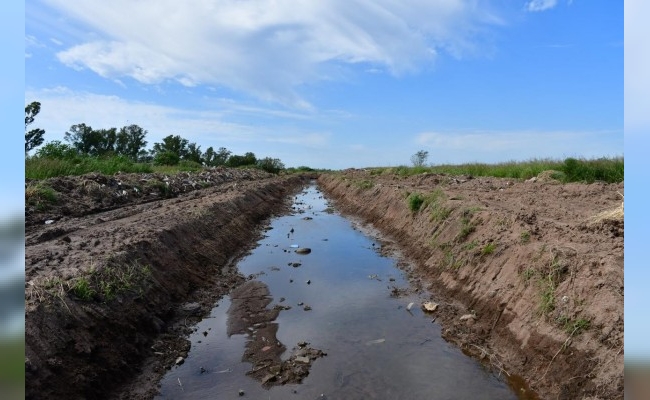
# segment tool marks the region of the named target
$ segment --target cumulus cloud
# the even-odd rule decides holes
[[[203,84],[220,85],[251,94],[257,98],[278,102],[296,107],[309,108],[309,104],[298,93],[302,85],[326,80],[339,79],[341,65],[367,64],[364,70],[383,70],[395,75],[414,72],[431,62],[442,52],[458,57],[474,52],[487,27],[501,22],[484,3],[476,0],[415,0],[405,3],[388,0],[333,0],[325,2],[306,0],[248,0],[196,0],[190,4],[169,0],[118,0],[107,2],[94,2],[83,0],[43,0],[49,5],[93,33],[78,36],[76,44],[58,53],[59,60],[70,67],[89,69],[104,77],[113,79],[129,77],[146,84],[174,81],[187,86]]]

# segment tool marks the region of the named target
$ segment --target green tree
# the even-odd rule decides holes
[[[158,154],[168,152],[176,155],[179,160],[184,158],[187,154],[188,150],[188,140],[183,138],[178,135],[170,135],[162,139],[163,141],[158,143],[154,143],[152,151],[152,154],[155,160]]]
[[[411,156],[411,161],[415,167],[423,167],[428,159],[428,155],[429,155],[428,151],[422,150],[420,150]]]
[[[42,158],[67,159],[74,159],[78,154],[75,148],[58,140],[55,140],[47,143],[36,151],[36,156]]]
[[[281,161],[282,160],[275,158],[267,157],[257,161],[257,167],[265,171],[272,173],[277,174],[286,167]]]
[[[224,147],[220,147],[217,152],[216,157],[215,155],[214,166],[226,165],[225,164],[227,163],[228,159],[232,153],[232,152],[227,149]]]
[[[116,154],[127,156],[133,161],[137,161],[143,155],[143,151],[147,143],[145,138],[147,131],[137,125],[134,124],[122,127],[117,134],[115,148]]]
[[[64,139],[68,142],[81,154],[92,156],[101,156],[110,154],[115,152],[115,146],[117,138],[117,130],[114,128],[95,130],[90,126],[83,123],[72,125],[69,131],[65,132]]]
[[[226,163],[227,166],[232,167],[248,166],[252,166],[256,165],[257,161],[256,157],[253,152],[248,152],[243,155],[231,155],[228,159]]]
[[[187,147],[187,151],[183,159],[195,162],[200,164],[202,161],[203,155],[201,151],[199,146],[195,143],[189,143]]]
[[[34,122],[35,117],[40,111],[41,106],[40,102],[35,101],[31,103],[25,107],[25,151],[26,153],[42,144],[44,140],[43,137],[45,133],[45,130],[38,128],[27,131],[27,127]]]

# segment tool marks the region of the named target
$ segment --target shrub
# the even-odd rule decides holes
[[[412,194],[407,198],[409,209],[413,212],[417,212],[421,207],[424,202],[424,197],[423,197],[419,194],[415,193],[417,194]]]

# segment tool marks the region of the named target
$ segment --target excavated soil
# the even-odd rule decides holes
[[[94,174],[26,183],[26,250],[25,294],[26,302],[25,345],[26,398],[94,399],[111,398],[132,399],[153,398],[160,377],[187,354],[190,344],[187,337],[192,325],[209,312],[217,300],[245,281],[234,264],[259,238],[262,223],[271,216],[288,212],[288,199],[314,177],[295,175],[279,177],[256,170],[216,169],[195,173],[183,173],[172,176],[152,174],[119,174],[111,177]]]
[[[255,244],[268,217],[289,212],[289,199],[316,176],[300,175],[276,176],[259,171],[222,168],[174,175],[152,174],[87,175],[26,182],[26,335],[26,397],[30,399],[153,399],[162,375],[185,358],[190,346],[187,337],[195,323],[208,314],[218,299],[229,292],[233,297],[229,333],[236,334],[247,327],[236,323],[246,320],[275,337],[277,310],[269,309],[264,285],[242,276],[234,263]],[[443,337],[510,376],[512,381],[522,378],[521,390],[533,390],[543,399],[623,399],[623,220],[618,213],[601,214],[621,205],[624,184],[557,184],[542,178],[535,182],[425,174],[407,178],[361,170],[320,175],[318,184],[340,209],[369,223],[393,243],[393,248],[408,256],[413,290],[427,290],[438,305],[434,318],[443,325]],[[301,343],[286,363],[278,357],[285,349],[251,341],[244,358],[256,366],[250,374],[265,386],[300,381],[308,372],[309,362],[325,354]],[[413,199],[416,194],[424,200],[416,211]]]
[[[425,174],[409,177],[401,177],[389,171],[347,170],[340,173],[322,174],[318,181],[322,189],[344,213],[361,219],[384,235],[416,266],[410,273],[415,290],[427,290],[438,307],[434,317],[442,324],[444,338],[458,345],[468,354],[480,358],[516,381],[524,378],[520,388],[544,399],[624,399],[624,354],[623,349],[624,317],[624,226],[622,212],[623,183],[561,184],[550,179],[523,181],[480,177]]]

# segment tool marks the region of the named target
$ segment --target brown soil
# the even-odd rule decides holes
[[[97,399],[152,399],[163,374],[188,354],[190,328],[209,312],[220,296],[233,293],[228,332],[261,331],[264,335],[251,335],[243,358],[252,364],[251,376],[267,386],[300,381],[307,374],[312,361],[325,354],[303,343],[297,344],[288,360],[279,360],[286,346],[275,339],[275,346],[256,342],[255,336],[275,338],[277,309],[271,307],[263,285],[238,273],[235,262],[257,241],[265,222],[270,216],[289,212],[287,201],[314,176],[276,176],[253,170],[217,169],[167,176],[160,174],[119,174],[110,177],[94,174],[26,183],[26,362],[26,398]],[[353,170],[340,174],[320,175],[319,184],[341,209],[368,222],[394,242],[394,249],[407,254],[415,267],[409,270],[416,290],[429,290],[439,307],[433,314],[443,326],[443,335],[469,353],[512,375],[513,383],[521,376],[542,399],[623,399],[623,220],[592,218],[620,206],[624,186],[596,183],[591,185],[509,181],[498,179],[423,175],[405,178]],[[407,196],[413,192],[429,196],[418,212],[410,211]]]
[[[311,177],[295,175],[279,177],[255,170],[217,169],[198,173],[183,173],[176,176],[124,174],[109,177],[93,174],[77,177],[58,178],[26,184],[26,284],[25,365],[27,398],[94,399],[110,398],[133,399],[151,398],[156,393],[159,377],[189,351],[189,343],[186,338],[192,324],[208,313],[218,299],[246,280],[237,271],[234,262],[258,239],[262,222],[275,214],[288,212],[288,198],[308,182]],[[41,194],[44,186],[55,192],[56,200]]]
[[[465,352],[481,359],[511,376],[511,382],[527,393],[524,398],[563,399],[623,399],[624,226],[622,216],[623,184],[562,184],[545,178],[527,182],[493,178],[456,177],[426,174],[404,178],[388,172],[378,174],[364,170],[347,170],[342,173],[320,175],[319,184],[337,207],[349,215],[359,217],[393,241],[395,249],[407,254],[413,268],[409,271],[415,287],[433,293],[432,300],[440,305],[433,315],[443,326],[443,337],[460,346]],[[417,194],[423,201],[418,210],[413,199]]]

